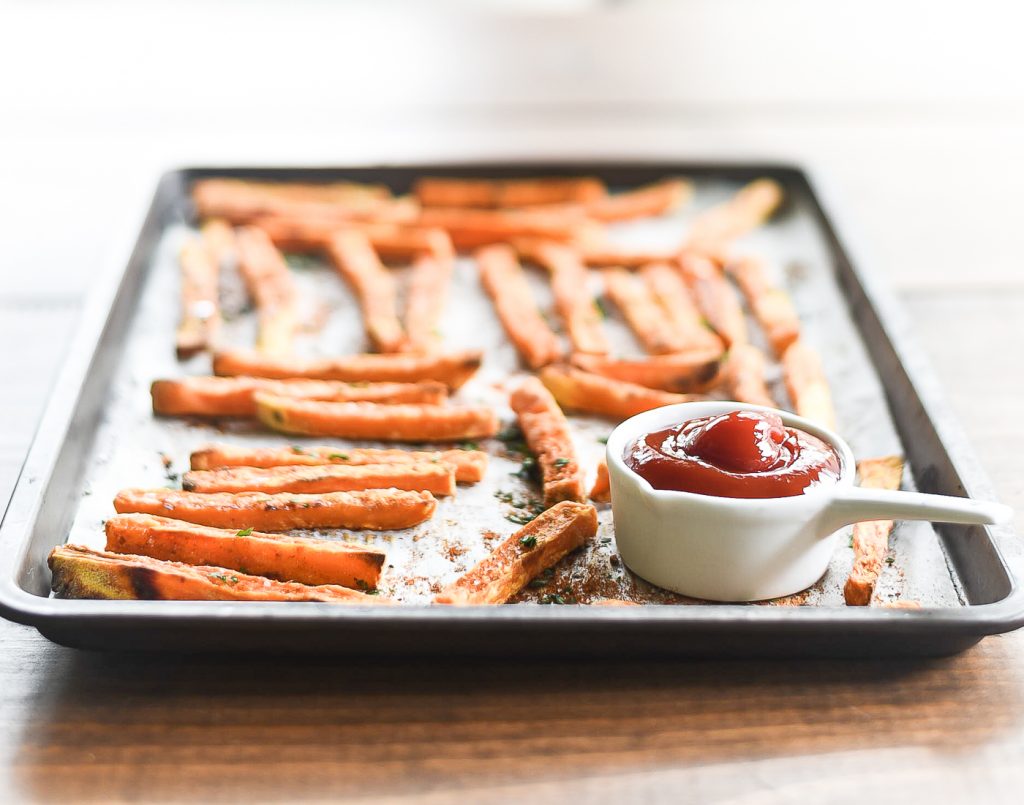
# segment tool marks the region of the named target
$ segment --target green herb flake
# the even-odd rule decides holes
[[[236,584],[239,580],[237,576],[229,576],[220,573],[216,573],[212,574],[212,578],[216,579],[224,583]]]
[[[560,468],[564,467],[571,463],[571,459],[561,457],[554,460],[554,467]]]
[[[236,536],[241,537],[250,536],[253,532],[253,528],[249,527],[237,531]]]
[[[605,437],[601,437],[597,438],[597,442],[601,444],[607,444],[608,442],[609,437],[607,436],[603,436]]]
[[[459,449],[466,451],[476,451],[480,449],[478,443],[471,441],[467,441],[459,445]]]
[[[351,457],[345,453],[332,453],[327,456],[331,460],[348,461]]]
[[[604,299],[601,295],[593,298],[594,307],[600,318],[605,319],[608,317],[608,310]]]
[[[566,601],[561,594],[546,594],[541,597],[540,602],[542,604],[553,604],[562,605],[566,604]]]
[[[519,540],[519,544],[526,549],[531,549],[536,547],[537,543],[536,537],[531,535],[524,537]]]
[[[302,455],[305,451],[301,446],[297,445],[291,445],[291,449],[294,453]]]

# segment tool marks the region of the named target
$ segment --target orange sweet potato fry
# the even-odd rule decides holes
[[[425,207],[508,208],[569,203],[586,203],[604,198],[608,193],[602,181],[592,177],[512,179],[506,180],[424,177],[417,181],[414,191],[416,198]]]
[[[704,319],[679,269],[673,265],[665,262],[654,262],[643,266],[639,272],[650,292],[668,318],[676,333],[676,338],[683,351],[692,348],[706,348],[724,351],[724,345],[721,339],[706,326]]]
[[[206,494],[165,489],[128,489],[120,491],[113,502],[117,513],[142,513],[156,515],[219,528],[277,531],[314,528],[334,528],[391,530],[411,527],[427,520],[436,510],[436,500],[427,492],[380,489],[313,494],[286,493],[274,494],[255,492]]]
[[[434,381],[425,381],[417,383],[352,383],[304,379],[276,380],[266,378],[201,376],[178,379],[155,380],[151,387],[154,414],[165,416],[252,417],[256,415],[254,394],[259,391],[300,399],[344,401],[364,401],[382,403],[423,403],[439,405],[445,402],[449,393],[444,384]]]
[[[460,388],[482,365],[482,351],[470,350],[447,353],[396,355],[355,355],[321,359],[277,358],[239,350],[225,350],[214,355],[213,366],[215,375],[234,376],[243,375],[278,379],[303,378],[352,382],[389,382],[412,383],[431,380],[443,383],[450,389]]]
[[[749,341],[746,322],[738,294],[728,281],[719,267],[708,258],[688,252],[681,257],[680,264],[682,271],[704,317],[714,331],[718,334],[728,347]]]
[[[335,267],[350,285],[359,302],[367,334],[378,351],[386,353],[403,351],[408,347],[407,339],[397,314],[397,293],[394,279],[380,261],[369,240],[364,234],[355,230],[342,230],[333,235],[328,245],[328,252]]]
[[[691,395],[675,394],[587,372],[571,366],[557,364],[545,367],[539,372],[539,377],[563,409],[599,415],[617,421],[621,421],[642,412],[667,405],[693,401],[702,397]]]
[[[780,288],[773,286],[770,282],[763,262],[756,258],[749,257],[726,263],[726,270],[734,279],[746,298],[750,309],[775,353],[779,356],[800,336],[800,321],[789,295]]]
[[[700,253],[715,253],[727,246],[735,239],[756,228],[769,219],[783,199],[783,190],[778,183],[770,179],[758,179],[744,186],[729,200],[703,212],[694,220],[686,241],[686,249]]]
[[[575,351],[598,355],[608,354],[609,346],[602,325],[602,315],[587,290],[588,282],[588,273],[576,250],[563,244],[548,242],[537,242],[531,258],[549,271],[555,305],[564,323],[566,331]]]
[[[720,372],[719,350],[701,348],[673,354],[653,356],[640,359],[617,359],[594,355],[574,354],[571,360],[572,364],[588,372],[650,388],[679,393],[704,392],[715,383]]]
[[[410,349],[417,351],[431,351],[436,349],[441,339],[439,328],[447,301],[454,266],[453,257],[431,251],[420,254],[413,262],[406,301],[404,320]]]
[[[299,325],[296,288],[289,269],[281,253],[276,249],[263,231],[254,227],[242,227],[237,232],[237,241],[239,268],[249,293],[255,304],[258,316],[258,328],[257,345],[259,350],[270,355],[283,355],[289,353]]]
[[[294,218],[282,216],[263,216],[254,220],[254,225],[264,230],[279,249],[291,252],[313,252],[326,251],[332,237],[339,231],[351,229],[364,234],[369,240],[380,259],[385,261],[408,262],[423,253],[434,253],[440,256],[452,256],[454,252],[450,239],[443,229],[422,227],[399,223],[351,221],[339,221],[328,218]]]
[[[606,293],[622,314],[630,328],[645,351],[652,354],[665,354],[683,351],[689,347],[683,336],[653,294],[649,286],[623,268],[609,268],[602,271]]]
[[[602,222],[611,222],[663,215],[680,207],[693,196],[693,184],[685,179],[666,179],[659,182],[629,191],[606,196],[586,203],[585,208],[588,216]]]
[[[512,248],[505,244],[496,244],[479,250],[476,254],[482,285],[494,304],[499,319],[507,335],[526,364],[535,370],[559,358],[562,352],[557,337],[540,314],[522,269]]]
[[[854,559],[851,572],[844,586],[844,596],[847,606],[866,606],[870,603],[888,548],[888,539],[894,525],[892,521],[875,521],[855,524],[853,534]],[[878,489],[900,489],[904,462],[897,455],[882,458],[861,460],[858,464],[860,486]]]
[[[106,550],[113,553],[146,556],[160,560],[186,563],[190,565],[211,565],[283,581],[292,581],[310,585],[335,584],[351,588],[374,589],[377,585],[385,557],[384,551],[368,546],[333,540],[287,536],[244,530],[218,529],[147,514],[119,514],[105,521]]]
[[[493,437],[500,427],[493,409],[480,406],[441,406],[406,404],[384,405],[360,402],[328,402],[297,400],[258,392],[255,397],[258,417],[268,428],[284,433],[367,440],[415,442],[436,442],[468,440]]]
[[[835,415],[829,385],[818,353],[800,338],[788,347],[782,357],[783,374],[788,392],[795,412],[801,416],[814,421],[827,428],[833,428],[835,424]]]
[[[510,406],[517,416],[520,428],[527,444],[536,459],[541,471],[545,506],[549,507],[560,501],[585,501],[581,469],[575,452],[568,423],[556,400],[542,383],[534,376],[521,383],[510,395]]]
[[[255,467],[344,465],[438,463],[450,466],[454,469],[456,481],[463,484],[476,483],[483,479],[488,461],[487,453],[477,450],[414,451],[400,449],[360,448],[346,448],[331,446],[302,446],[253,448],[214,443],[191,453],[191,469],[196,470],[210,470],[229,467]]]
[[[415,464],[372,464],[356,465],[334,464],[315,466],[290,465],[269,468],[239,467],[210,470],[193,470],[184,474],[182,486],[185,491],[206,493],[255,491],[271,493],[295,492],[308,494],[390,488],[413,491],[426,491],[436,496],[454,495],[456,486],[454,467],[448,464],[427,462]]]
[[[221,321],[218,293],[220,264],[202,239],[190,238],[183,244],[179,257],[181,284],[181,312],[176,337],[176,350],[179,358],[187,358],[211,346],[219,329]]]
[[[778,404],[772,398],[765,382],[765,358],[760,349],[749,344],[737,344],[730,351],[723,367],[723,374],[731,399],[740,402],[777,408]]]
[[[388,604],[387,600],[338,585],[307,585],[295,582],[281,582],[221,567],[192,565],[159,560],[148,557],[97,551],[82,546],[64,545],[52,549],[48,561],[52,576],[51,586],[56,597],[68,599],[190,600],[313,601],[352,604]]]
[[[589,505],[564,500],[550,508],[512,535],[473,568],[435,596],[434,603],[456,605],[479,605],[500,604],[509,600],[541,572],[553,566],[567,554],[579,548],[597,533],[597,511]]]
[[[461,251],[472,250],[491,243],[504,242],[517,238],[540,238],[560,242],[575,241],[593,231],[595,224],[583,217],[582,210],[572,209],[546,210],[480,209],[432,207],[421,211],[418,222],[421,226],[442,228],[447,231],[455,247]]]
[[[595,502],[606,503],[610,503],[611,499],[610,484],[610,477],[606,461],[603,457],[597,464],[595,481],[589,493],[589,498]]]

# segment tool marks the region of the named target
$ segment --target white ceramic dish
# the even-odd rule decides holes
[[[773,409],[733,402],[714,401],[679,404],[648,411],[619,424],[607,441],[607,455],[617,547],[625,564],[637,575],[656,585],[694,598],[734,602],[762,600],[793,594],[812,586],[825,572],[836,546],[837,530],[851,523],[873,520],[910,519],[960,523],[991,524],[1007,520],[1013,512],[1002,504],[961,498],[897,491],[862,489],[855,486],[856,465],[850,447],[837,435],[789,412],[775,411],[787,426],[802,429],[831,445],[840,457],[842,469],[836,484],[818,486],[800,496],[765,499],[738,499],[656,489],[625,465],[624,453],[637,437],[692,419],[742,410],[769,411]]]

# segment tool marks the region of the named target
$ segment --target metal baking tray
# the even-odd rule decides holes
[[[758,176],[773,177],[786,188],[787,204],[769,225],[743,239],[738,248],[768,257],[799,308],[806,336],[822,353],[836,399],[838,426],[860,457],[902,452],[908,463],[906,487],[934,493],[987,497],[990,490],[949,414],[892,298],[849,255],[805,172],[784,164],[649,163],[448,164],[444,165],[346,168],[188,168],[164,174],[131,248],[97,285],[63,372],[51,396],[0,530],[0,613],[68,646],[100,649],[195,650],[261,650],[403,655],[517,656],[532,655],[847,655],[946,654],[963,650],[983,637],[1024,625],[1024,595],[1001,556],[1000,545],[1014,536],[1006,529],[902,522],[893,533],[893,565],[885,567],[878,589],[879,602],[913,599],[923,608],[843,607],[841,591],[853,552],[841,547],[824,578],[794,605],[710,605],[665,594],[636,579],[615,561],[610,512],[602,510],[599,540],[556,571],[554,590],[566,585],[581,602],[593,595],[629,598],[649,605],[634,607],[536,606],[541,593],[525,592],[513,606],[462,608],[427,606],[432,588],[456,576],[488,551],[488,535],[511,533],[504,501],[522,492],[512,474],[516,466],[497,439],[484,445],[493,458],[485,482],[441,503],[435,519],[421,528],[392,534],[354,533],[345,536],[387,544],[389,566],[380,587],[403,606],[358,608],[312,603],[57,600],[49,596],[48,551],[67,540],[103,547],[101,521],[113,511],[110,501],[118,487],[168,484],[163,454],[181,471],[192,447],[212,439],[280,444],[282,438],[237,427],[155,420],[149,412],[148,384],[154,377],[208,372],[205,355],[179,365],[173,356],[177,244],[192,223],[188,188],[197,177],[224,176],[313,182],[346,179],[386,184],[405,193],[419,174],[500,177],[558,174],[596,174],[617,190],[672,176],[693,177],[697,200],[675,218],[623,226],[616,236],[625,244],[648,246],[676,242],[688,217]],[[484,370],[459,395],[504,407],[504,394],[495,388],[517,371],[515,357],[480,290],[469,260],[460,260],[443,335],[447,347],[481,346],[488,350]],[[304,261],[293,266],[317,330],[301,337],[300,352],[338,354],[363,349],[358,313],[341,282],[326,268]],[[575,439],[585,465],[597,459],[610,424],[574,416]],[[229,344],[251,344],[253,318],[238,306],[225,332]],[[612,314],[607,324],[619,349],[630,349],[629,333]]]

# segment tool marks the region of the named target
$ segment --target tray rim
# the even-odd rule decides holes
[[[530,171],[560,173],[600,169],[631,168],[695,174],[773,174],[801,184],[813,204],[816,220],[854,270],[915,388],[926,385],[929,396],[921,401],[946,450],[952,440],[958,447],[948,454],[970,496],[992,497],[991,486],[961,432],[922,349],[914,341],[904,312],[896,297],[837,232],[831,200],[805,168],[790,162],[771,160],[623,159],[545,160],[521,159],[350,165],[260,165],[182,166],[164,171],[131,216],[132,224],[88,293],[67,354],[40,417],[0,525],[0,616],[44,631],[82,621],[143,622],[215,621],[228,616],[235,623],[309,624],[312,618],[323,624],[345,624],[351,621],[391,623],[398,621],[442,622],[454,626],[508,623],[538,625],[550,624],[657,623],[696,626],[747,624],[798,631],[825,623],[838,627],[893,624],[923,630],[982,636],[1009,631],[1024,625],[1024,588],[1009,566],[992,532],[1011,535],[1010,528],[985,529],[1011,586],[1005,598],[989,603],[919,610],[872,607],[800,607],[736,604],[678,606],[649,604],[637,607],[441,607],[426,605],[343,607],[311,602],[105,601],[57,599],[35,595],[18,585],[15,575],[30,550],[32,530],[43,501],[40,489],[48,483],[76,412],[87,374],[99,354],[117,297],[124,292],[137,251],[142,249],[160,211],[162,194],[171,186],[201,176],[230,175],[284,178],[293,175],[383,170],[518,173]],[[969,478],[961,471],[969,465]]]

